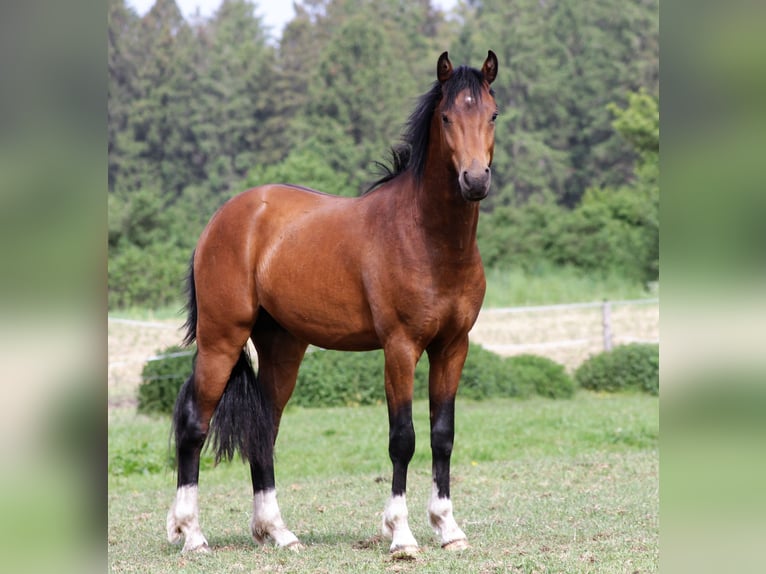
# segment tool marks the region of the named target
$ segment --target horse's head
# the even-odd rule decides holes
[[[490,85],[495,80],[498,66],[496,55],[490,50],[478,76],[478,71],[462,67],[454,71],[446,51],[441,55],[437,64],[437,75],[444,95],[436,109],[434,120],[440,123],[443,154],[448,155],[457,178],[461,194],[467,201],[478,201],[484,199],[489,191],[491,179],[491,166],[494,148],[494,130],[497,108]]]

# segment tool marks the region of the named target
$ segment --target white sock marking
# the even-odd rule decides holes
[[[428,508],[428,514],[429,522],[435,533],[440,538],[442,546],[457,540],[465,540],[467,535],[459,528],[454,518],[452,502],[449,498],[440,498],[438,495],[438,489],[434,481],[432,484],[432,492]]]
[[[182,553],[197,550],[206,550],[208,544],[199,525],[198,494],[198,485],[189,485],[178,488],[175,500],[167,516],[166,523],[168,540],[172,543],[178,543],[183,536],[185,540]]]
[[[383,535],[391,539],[392,541],[390,549],[392,552],[398,549],[409,548],[417,548],[418,544],[412,533],[408,524],[408,512],[405,495],[390,496],[383,513],[382,526]]]
[[[253,499],[253,515],[250,523],[251,531],[256,542],[260,544],[265,543],[267,537],[271,537],[278,546],[282,547],[291,545],[299,542],[298,538],[287,528],[282,518],[277,501],[275,488],[255,493]]]

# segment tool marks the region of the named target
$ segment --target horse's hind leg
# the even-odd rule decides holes
[[[266,313],[262,312],[251,336],[259,356],[259,383],[266,399],[270,401],[273,407],[274,425],[274,441],[276,439],[283,410],[295,387],[298,370],[308,344],[295,338],[282,328]],[[262,457],[264,461],[252,460],[250,465],[253,488],[253,513],[250,525],[254,540],[261,545],[270,537],[278,547],[300,548],[299,540],[287,527],[282,519],[276,496],[272,442],[268,456]]]
[[[205,340],[198,341],[198,353],[192,375],[182,387],[177,400],[174,415],[174,427],[176,444],[178,476],[176,498],[168,514],[166,523],[168,540],[175,543],[184,538],[183,552],[208,550],[207,541],[199,525],[199,514],[197,502],[200,454],[208,432],[212,415],[221,398],[234,369],[242,369],[241,361],[242,347],[248,336],[248,330],[236,329],[226,337],[218,339],[215,345],[207,344]]]

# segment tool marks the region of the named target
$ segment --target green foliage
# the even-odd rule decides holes
[[[572,397],[575,390],[574,382],[566,372],[564,366],[546,357],[525,354],[506,358],[510,375],[507,381],[516,392],[503,393],[507,396],[526,396],[533,393],[543,397],[555,399]]]
[[[550,246],[548,253],[551,260],[557,265],[571,265],[587,271],[602,272],[615,271],[640,283],[656,280],[659,274],[651,228],[655,206],[639,191],[627,188],[617,190],[593,189],[587,191],[580,205],[562,218],[555,243]]]
[[[182,385],[191,374],[192,370],[192,358],[188,349],[172,346],[158,353],[165,358],[148,361],[142,370],[141,376],[142,382],[138,389],[138,413],[172,413],[179,390]]]
[[[294,183],[341,195],[355,195],[375,179],[374,162],[384,160],[415,100],[434,80],[434,65],[439,53],[447,48],[454,65],[479,65],[489,47],[498,54],[501,69],[494,87],[501,114],[497,122],[492,193],[484,203],[479,235],[485,265],[536,272],[554,267],[573,267],[603,276],[619,273],[636,282],[657,280],[659,244],[658,77],[658,22],[656,1],[600,0],[586,4],[572,0],[544,3],[535,0],[464,2],[445,15],[430,2],[329,0],[299,3],[276,46],[251,1],[227,0],[211,18],[186,22],[173,0],[158,0],[146,15],[139,17],[120,0],[111,1],[108,20],[109,308],[133,305],[160,306],[180,295],[174,277],[188,258],[205,221],[225,199],[247,187],[264,183]]]
[[[639,284],[658,279],[658,203],[650,190],[624,187],[617,190],[607,189],[589,189],[578,206],[572,210],[558,206],[550,194],[538,196],[518,205],[499,207],[482,217],[479,225],[478,240],[484,263],[490,267],[519,267],[525,271],[537,274],[551,268],[574,268],[604,277],[614,273]]]
[[[380,404],[385,402],[383,383],[384,377],[384,359],[382,351],[359,353],[347,353],[331,351],[308,353],[299,371],[297,387],[290,404],[307,407]],[[502,396],[524,398],[536,393],[553,398],[565,397],[567,384],[562,375],[568,379],[562,366],[543,358],[522,360],[518,363],[505,359],[472,343],[463,369],[459,391],[460,397],[477,400]],[[415,368],[414,397],[420,399],[428,398],[428,360],[426,354]],[[541,380],[550,375],[553,379],[547,384]]]
[[[343,352],[318,350],[306,354],[299,371],[297,385],[289,405],[305,407],[349,406],[385,404],[383,351],[357,352]],[[550,398],[570,398],[573,392],[573,385],[562,366],[546,358],[527,355],[505,359],[475,344],[471,344],[463,370],[459,390],[460,397],[477,400],[499,397],[526,398],[534,394]],[[173,345],[160,353],[167,358],[147,362],[142,372],[142,382],[138,391],[138,411],[144,413],[171,413],[180,387],[191,373],[191,359],[185,350]],[[428,399],[428,360],[425,354],[415,369],[414,399]]]
[[[120,246],[119,252],[110,259],[108,266],[108,308],[127,308],[136,306],[155,307],[177,303],[184,288],[184,283],[189,261],[190,251],[179,249],[171,244],[154,243],[143,250],[133,244],[128,243]]]
[[[383,384],[383,360],[382,351],[358,353],[345,353],[319,350],[307,354],[300,367],[296,389],[291,400],[291,404],[304,407],[319,406],[353,406],[386,403]]]
[[[613,103],[608,105],[608,109],[614,114],[615,118],[613,125],[617,132],[632,145],[634,149],[643,155],[648,154],[659,154],[659,112],[657,99],[647,93],[645,89],[639,90],[641,91],[628,94],[628,106],[623,109]]]
[[[659,393],[659,346],[655,344],[630,344],[617,347],[610,351],[593,356],[583,363],[575,372],[575,379],[581,387],[594,391],[613,392],[625,390],[637,390],[656,395]]]
[[[166,203],[157,190],[142,189],[129,194],[115,193],[109,195],[109,239],[110,255],[108,263],[108,305],[110,309],[124,309],[138,306],[157,308],[173,304],[177,305],[183,294],[190,258],[197,239],[207,221],[224,200],[224,196],[207,194],[203,188],[187,187],[177,199]]]
[[[483,214],[480,220],[477,238],[483,261],[487,267],[520,267],[525,270],[534,272],[539,271],[540,267],[551,263],[548,253],[557,240],[558,230],[563,219],[567,216],[567,212],[556,204],[552,194],[543,194],[535,197],[524,203],[499,207],[487,214]]]
[[[526,271],[523,267],[499,268],[486,268],[487,289],[483,305],[489,308],[570,303],[575,302],[610,300],[614,301],[652,297],[657,295],[645,287],[636,283],[615,272],[604,274],[589,273],[572,266],[560,267],[549,264],[540,264],[532,271]]]
[[[471,344],[466,362],[464,366],[458,391],[459,397],[479,400],[502,396],[524,398],[530,395],[529,390],[515,381],[512,375],[506,360],[476,344]]]
[[[144,441],[137,445],[134,445],[117,453],[110,457],[108,464],[108,474],[114,476],[125,476],[139,474],[143,475],[156,474],[167,470],[171,467],[169,458],[164,460],[148,442]]]
[[[264,166],[258,166],[250,171],[245,181],[245,187],[249,188],[271,183],[282,183],[298,185],[337,195],[350,196],[355,195],[355,190],[345,175],[332,169],[318,153],[310,149],[298,149],[291,152],[281,163]]]

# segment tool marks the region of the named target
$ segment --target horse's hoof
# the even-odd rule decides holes
[[[207,554],[211,553],[211,549],[209,547],[207,543],[202,543],[201,545],[191,548],[184,547],[181,554],[188,554],[192,553],[197,554]]]
[[[252,535],[254,541],[257,545],[262,546],[266,545],[268,541],[265,533],[257,532],[253,532]]]
[[[467,539],[459,539],[451,541],[442,545],[442,548],[449,551],[458,551],[470,548],[470,546]]]
[[[169,543],[173,544],[177,544],[181,542],[183,534],[180,529],[168,529],[168,534],[167,538]]]
[[[398,546],[390,549],[390,555],[393,560],[414,560],[419,550],[417,546],[407,545],[403,546]]]

